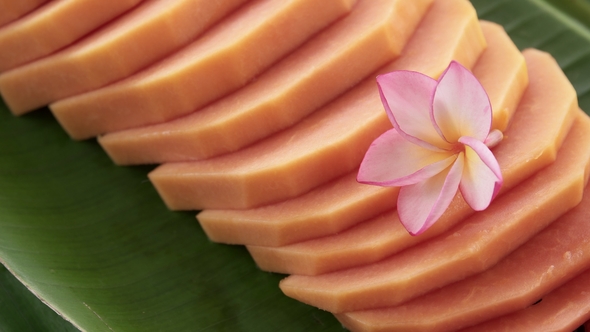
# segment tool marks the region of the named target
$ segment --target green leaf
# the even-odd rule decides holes
[[[329,314],[285,297],[277,287],[282,276],[259,271],[243,247],[214,244],[207,239],[195,219],[194,213],[175,213],[167,210],[147,179],[148,167],[115,167],[96,143],[71,141],[46,109],[18,118],[13,117],[3,104],[0,109],[0,259],[26,287],[17,282],[5,269],[0,269],[0,331],[72,331],[74,326],[90,331],[343,331],[341,325]],[[590,6],[587,2],[554,0],[472,0],[481,18],[501,23],[520,48],[534,47],[552,52],[577,89],[581,107],[590,111]],[[66,319],[61,318],[34,297],[33,292]]]
[[[588,75],[590,71],[590,21],[590,3],[586,1],[564,0],[471,0],[472,4],[476,7],[480,18],[502,24],[515,43],[520,49],[535,48],[549,52],[554,56],[576,89],[578,96],[580,107],[588,113],[590,109],[590,80]],[[572,18],[569,14],[576,12],[576,18]]]
[[[0,331],[19,331],[23,332],[30,331],[55,331],[73,332],[78,330],[65,321],[37,298],[4,267],[0,264]]]
[[[0,114],[0,229],[0,256],[20,280],[76,326],[91,331],[113,330],[136,331],[164,330],[177,331],[206,329],[217,330],[320,330],[341,329],[331,315],[313,309],[283,296],[277,286],[281,276],[258,271],[244,247],[211,244],[199,227],[193,213],[173,213],[166,209],[146,177],[148,167],[115,167],[95,142],[71,142],[46,109],[20,118],[13,118],[5,108]]]

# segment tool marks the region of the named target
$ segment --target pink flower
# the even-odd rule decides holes
[[[459,189],[466,202],[476,211],[485,210],[497,194],[503,181],[499,165],[490,148],[502,140],[502,133],[497,130],[490,131],[492,122],[492,109],[486,92],[471,72],[456,62],[452,62],[438,81],[420,73],[408,71],[397,71],[378,76],[377,81],[381,98],[387,114],[394,127],[375,140],[368,150],[360,167],[357,180],[362,183],[384,186],[400,186],[397,209],[401,222],[411,235],[419,235],[436,222],[448,207]]]

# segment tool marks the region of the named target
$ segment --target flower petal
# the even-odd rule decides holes
[[[443,136],[450,142],[455,142],[462,136],[468,136],[473,137],[481,141],[485,140],[490,130],[492,122],[492,111],[490,102],[486,92],[480,83],[471,72],[457,62],[453,61],[442,75],[434,93],[433,106],[433,115],[434,121],[440,130]]]
[[[488,148],[492,148],[498,144],[503,140],[503,134],[500,130],[496,129],[494,129],[489,133],[484,142],[484,143]]]
[[[449,206],[458,189],[464,165],[464,152],[459,153],[455,162],[444,171],[422,182],[412,185],[400,188],[398,199],[398,214],[402,223],[411,235],[419,235],[435,223]]]
[[[484,143],[470,137],[462,137],[459,141],[465,145],[465,166],[462,179],[460,185],[461,192],[465,200],[474,210],[479,211],[486,209],[499,191],[503,181],[500,167],[494,155]]]
[[[365,156],[361,164],[357,178],[358,181],[362,183],[386,186],[403,186],[417,183],[433,176],[439,173],[449,166],[456,158],[455,154],[448,152],[435,152],[412,143],[403,138],[395,129],[391,129],[383,134],[372,143]]]
[[[442,148],[447,148],[448,144],[440,135],[433,125],[431,115],[432,104],[431,104],[437,81],[421,73],[409,71],[395,71],[377,77],[378,86],[381,99],[387,114],[394,127],[407,139],[418,145],[429,148],[436,149],[435,147]]]

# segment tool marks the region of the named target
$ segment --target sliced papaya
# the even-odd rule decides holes
[[[233,94],[201,110],[170,122],[108,134],[99,138],[99,142],[116,164],[132,164],[157,163],[205,159],[240,149],[293,124],[342,93],[398,55],[430,4],[432,0],[408,1],[380,1],[361,1],[350,15],[325,31],[259,77],[256,81]],[[395,26],[390,22],[398,22]]]
[[[262,0],[249,2],[198,39],[174,54],[127,78],[103,88],[61,100],[49,106],[65,130],[75,139],[82,139],[113,131],[168,121],[180,116],[188,114],[221,97],[243,86],[266,69],[302,44],[318,31],[349,12],[356,0],[328,0],[319,2],[315,0]]]
[[[525,179],[553,162],[557,151],[561,145],[564,135],[570,128],[573,118],[577,113],[577,98],[573,88],[555,61],[549,55],[536,51],[529,50],[525,52],[531,80],[509,128],[505,133],[505,140],[493,150],[502,168],[504,182],[501,193],[506,192]],[[377,261],[401,250],[444,232],[461,220],[474,213],[458,194],[448,209],[434,226],[419,236],[410,236],[402,226],[395,211],[370,221],[368,224],[362,223],[342,233],[277,248],[258,246],[248,246],[254,258],[262,269],[279,272],[301,274],[318,274]]]
[[[461,332],[476,332],[483,331],[490,332],[531,331],[574,331],[590,319],[590,276],[590,270],[586,270],[573,279],[568,281],[563,285],[542,296],[540,300],[529,306],[511,313],[459,331]],[[588,221],[590,217],[590,213],[587,212],[583,215],[578,216],[580,223],[584,223],[578,227],[588,227]],[[571,252],[565,251],[563,256],[566,260]],[[586,199],[582,204],[589,205],[590,201]],[[585,193],[585,197],[590,195],[590,193]]]
[[[338,314],[337,318],[347,327],[355,331],[454,331],[529,307],[553,290],[590,268],[590,224],[590,188],[586,188],[582,203],[560,218],[493,267],[480,274],[468,278],[422,296],[399,306]],[[553,311],[550,316],[539,317],[539,321],[548,320],[561,314]],[[585,132],[580,138],[589,142]],[[527,331],[519,328],[508,331]],[[587,294],[581,294],[584,298],[587,304]],[[476,329],[476,331],[489,331],[486,329]],[[551,326],[543,325],[543,329]]]
[[[293,275],[281,281],[280,286],[285,294],[303,302],[336,313],[371,309],[398,305],[428,292],[488,269],[579,203],[582,199],[587,179],[587,171],[590,166],[590,135],[590,118],[580,111],[568,139],[562,148],[555,162],[497,199],[484,211],[475,214],[439,236],[376,263],[316,276]]]
[[[391,126],[385,116],[374,79],[370,79],[324,107],[294,126],[245,149],[218,157],[200,161],[163,164],[148,175],[170,209],[199,209],[216,208],[239,209],[255,207],[298,196],[357,167],[372,141]],[[463,28],[472,21],[473,30],[467,30],[466,35],[476,40],[466,50],[465,65],[472,66],[485,44],[473,7],[468,2],[460,1],[442,1],[443,7],[456,10]],[[448,64],[441,66],[439,61],[439,70]],[[464,38],[456,37],[460,42]]]
[[[211,241],[223,243],[277,247],[338,233],[360,222],[376,216],[395,206],[399,190],[396,186],[388,188],[359,184],[356,180],[357,171],[354,171],[317,188],[304,195],[278,203],[251,209],[242,210],[220,209],[208,209],[201,212],[197,215],[197,219]]]
[[[209,209],[202,212],[196,217],[211,240],[218,242],[264,246],[279,246],[311,239],[340,232],[362,221],[375,217],[389,209],[395,208],[398,188],[386,188],[357,184],[356,170],[351,173],[296,198],[270,205],[248,210]],[[435,2],[400,57],[380,71],[385,72],[398,68],[418,71],[436,78],[452,59],[458,59],[463,63],[471,63],[466,58],[462,58],[460,53],[466,51],[472,40],[467,32],[476,29],[472,20],[463,20],[442,11],[439,5],[450,6],[450,2]],[[501,109],[500,114],[504,117],[507,110],[515,109],[528,83],[528,78],[524,58],[500,26],[489,22],[481,22],[485,38],[490,41],[487,48],[474,67],[474,71],[487,90],[494,109]],[[342,135],[352,134],[356,128],[365,128],[364,122],[371,118],[365,116],[356,120],[355,128],[349,128]],[[498,71],[490,62],[503,63],[506,71]],[[505,57],[489,57],[489,53],[505,53]],[[345,148],[355,145],[354,140],[345,143]],[[332,144],[330,140],[324,140],[315,144]],[[372,85],[367,93],[374,93],[376,88]],[[384,114],[382,108],[376,107],[376,112]],[[439,36],[455,36],[456,40]],[[459,15],[461,11],[453,10],[454,15]],[[511,90],[503,89],[504,86],[511,86]],[[381,121],[389,122],[383,115]],[[483,70],[479,67],[484,67],[489,70]],[[456,39],[463,35],[464,39]]]
[[[17,1],[11,0],[2,0],[0,3],[0,8],[2,8],[2,11],[0,11],[0,27],[6,24],[14,21],[20,18],[33,11],[48,1],[49,0],[21,0]]]
[[[3,72],[50,54],[74,42],[139,4],[142,0],[126,0],[122,1],[112,0],[101,1],[87,0],[71,0],[69,1],[53,1],[8,26],[0,28],[0,71]],[[50,81],[50,85],[56,81]]]
[[[204,0],[150,0],[143,3],[118,19],[60,52],[15,69],[0,76],[0,90],[7,104],[13,113],[20,114],[61,99],[92,90],[124,78],[169,55],[195,39],[208,28],[247,0],[208,1]],[[65,37],[72,39],[77,31],[109,13],[138,1],[134,0],[116,1],[77,1],[55,1],[45,7],[52,7],[29,18],[22,24],[11,26],[11,32],[0,29],[0,48],[8,50],[0,54],[0,69],[22,63],[54,50]],[[87,23],[78,28],[70,20],[77,24]]]
[[[485,21],[481,21],[482,28],[487,42],[490,46],[482,55],[473,69],[473,73],[478,79],[486,90],[492,104],[493,114],[493,119],[492,128],[504,131],[508,128],[511,119],[522,96],[522,92],[528,85],[528,77],[526,63],[524,58],[516,46],[505,32],[503,28],[497,24]],[[498,84],[498,82],[507,82],[504,84]]]

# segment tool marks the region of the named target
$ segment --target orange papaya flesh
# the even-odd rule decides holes
[[[238,150],[294,124],[318,108],[336,97],[400,54],[401,49],[433,0],[370,1],[362,0],[354,9],[352,13],[323,32],[257,78],[255,82],[207,107],[184,117],[169,122],[111,133],[99,138],[99,142],[115,163],[123,165],[199,160]],[[390,22],[400,22],[394,26]]]
[[[556,152],[562,144],[564,134],[567,133],[577,112],[577,98],[573,88],[555,61],[548,54],[537,51],[529,50],[525,52],[531,81],[514,116],[502,142],[494,149],[494,153],[501,167],[504,181],[500,194],[506,192],[531,175],[555,161]],[[444,232],[474,212],[458,193],[447,210],[431,228],[419,236],[412,236],[400,225],[397,213],[393,211],[371,221],[366,225],[362,223],[341,233],[279,247],[257,246],[248,246],[249,251],[261,269],[270,271],[293,274],[315,275],[377,261]]]
[[[23,17],[28,13],[32,12],[36,9],[40,7],[49,0],[21,0],[17,1],[11,0],[2,0],[0,3],[0,8],[2,8],[2,11],[0,11],[0,26],[3,26],[7,24],[15,21]]]
[[[214,26],[199,38],[177,52],[133,75],[105,87],[58,101],[50,105],[53,114],[72,138],[83,139],[114,131],[163,122],[194,112],[207,104],[236,90],[245,85],[276,62],[297,48],[319,31],[340,17],[348,13],[356,0],[331,0],[319,2],[312,0],[292,0],[284,1],[263,0],[249,2]]]
[[[240,0],[208,1],[204,0],[150,0],[143,3],[69,47],[61,51],[10,71],[0,77],[0,90],[9,107],[14,114],[21,114],[61,99],[96,89],[131,75],[178,50],[196,38],[207,29],[246,1]],[[73,20],[77,23],[92,21],[78,19],[83,13],[72,14],[77,8],[71,8],[76,1],[52,1],[52,7],[65,7],[58,13],[49,12],[39,19],[33,27],[28,24],[19,35],[11,34],[12,39],[7,40],[0,29],[0,47],[11,45],[11,51],[0,53],[0,69],[9,65],[13,65],[28,60],[20,54],[26,51],[29,57],[49,51],[56,42],[57,36],[64,35],[54,31],[60,28],[73,35],[73,29],[67,20]],[[134,0],[119,1],[109,0],[117,5],[92,0],[87,2],[99,6],[101,10],[97,10],[88,5],[86,9],[96,16],[108,8],[110,12]],[[24,33],[32,36],[22,39]]]
[[[320,185],[349,172],[358,166],[366,150],[372,141],[391,126],[385,115],[376,88],[375,81],[371,79],[364,82],[294,126],[245,149],[215,158],[192,162],[167,163],[155,169],[149,176],[170,209],[244,209],[266,205],[301,195]],[[441,2],[455,5],[450,8],[460,9],[463,24],[473,24],[468,36],[479,36],[478,43],[471,43],[468,49],[476,55],[483,50],[485,43],[472,6],[465,1]],[[471,66],[478,56],[465,57],[466,66]],[[449,64],[440,65],[443,61],[439,63],[441,70]]]
[[[110,0],[104,1],[82,0],[73,0],[71,1],[53,1],[8,26],[0,28],[0,71],[3,72],[17,67],[55,52],[79,40],[90,32],[110,23],[116,17],[130,10],[143,0],[126,0],[122,1]],[[55,80],[48,83],[54,84]]]
[[[590,303],[588,295],[590,291],[590,270],[586,270],[573,279],[568,281],[563,285],[542,296],[539,302],[509,314],[495,318],[468,328],[460,330],[460,332],[473,332],[484,331],[488,332],[533,331],[574,331],[585,323],[590,317]],[[590,210],[583,215],[577,217],[577,221],[581,221],[579,227],[589,227],[587,221],[590,220]],[[568,259],[572,253],[571,251],[563,251],[563,259]],[[586,199],[581,205],[589,205],[590,201]],[[590,193],[586,192],[585,197],[590,197]]]
[[[286,295],[328,311],[336,313],[364,310],[398,305],[423,294],[488,269],[580,202],[582,198],[587,179],[587,171],[590,166],[590,144],[581,142],[590,142],[590,119],[581,110],[569,138],[561,149],[556,161],[495,201],[484,211],[475,214],[440,236],[422,243],[376,263],[316,276],[293,275],[281,281],[280,287]]]
[[[338,314],[337,318],[347,327],[356,331],[454,331],[520,310],[532,305],[544,296],[586,270],[590,267],[590,228],[588,224],[590,196],[589,188],[586,188],[582,203],[560,218],[497,264],[483,273],[475,275],[412,300],[399,306]],[[586,140],[577,142],[588,142],[585,132],[579,137]],[[551,317],[560,313],[553,312]],[[586,168],[586,179],[589,172]]]
[[[229,244],[245,244],[267,246],[281,246],[314,238],[337,233],[361,221],[375,216],[395,205],[399,191],[397,187],[387,188],[359,184],[356,180],[356,171],[328,183],[304,195],[275,204],[245,210],[213,209],[204,210],[197,215],[197,219],[211,241]]]
[[[473,73],[478,79],[485,89],[492,103],[493,117],[492,129],[497,129],[504,132],[508,127],[512,117],[522,96],[522,92],[528,85],[528,76],[526,62],[521,53],[501,26],[487,21],[481,21],[482,28],[484,32],[487,42],[490,46],[481,56],[473,69]],[[498,82],[506,82],[506,84],[498,84]]]
[[[244,210],[216,209],[208,209],[201,212],[197,218],[210,239],[216,242],[275,247],[338,233],[362,221],[367,220],[395,207],[398,189],[364,185],[356,183],[356,170],[351,173],[296,198],[258,208]],[[442,72],[451,59],[460,59],[462,63],[471,63],[468,59],[455,54],[468,48],[462,43],[471,43],[469,37],[453,41],[449,38],[440,38],[439,35],[459,36],[470,36],[459,31],[470,31],[472,25],[459,25],[460,20],[450,15],[434,15],[440,3],[436,1],[400,57],[381,71],[385,72],[399,68],[413,70],[435,77]],[[524,58],[514,45],[500,26],[487,22],[480,22],[486,40],[491,41],[474,68],[477,77],[483,82],[495,109],[510,110],[515,108],[528,83],[528,78]],[[486,56],[489,52],[507,54],[509,61],[500,61],[495,57]],[[502,62],[506,68],[506,72],[497,70],[489,62]],[[363,127],[362,122],[368,119],[364,118],[357,120],[357,127]],[[436,61],[424,54],[437,54]],[[449,45],[432,46],[445,40]],[[476,68],[483,66],[492,69],[487,71]],[[513,86],[509,91],[502,86]],[[428,15],[433,15],[436,19],[430,19]],[[354,130],[348,129],[344,135]],[[520,75],[513,76],[514,71]],[[448,51],[435,51],[437,49]]]

